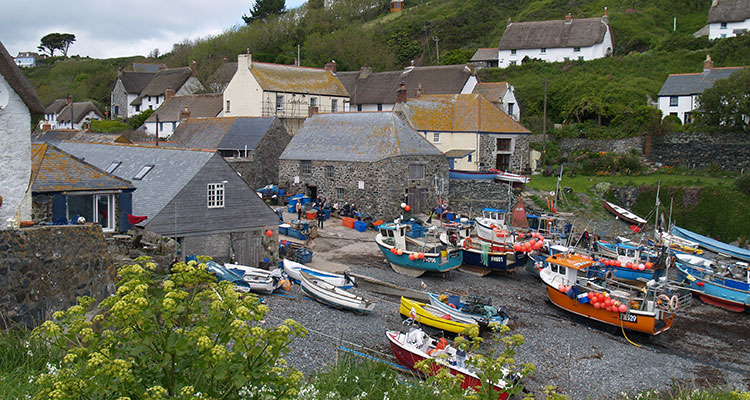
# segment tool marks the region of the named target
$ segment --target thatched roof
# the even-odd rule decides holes
[[[160,122],[175,121],[179,121],[182,111],[187,107],[191,118],[210,117],[216,117],[222,110],[223,95],[219,94],[200,94],[198,95],[193,95],[175,96],[165,102],[158,108],[154,112],[145,122],[155,122],[158,115]]]
[[[549,48],[588,47],[602,42],[607,31],[607,25],[599,18],[583,18],[585,19],[560,20],[521,22],[513,22],[507,27],[499,45],[499,50]]]
[[[147,96],[159,96],[164,95],[167,89],[171,89],[177,91],[193,76],[192,68],[186,67],[181,68],[165,69],[156,73],[143,90],[138,97],[131,102],[131,105],[138,105],[142,104],[142,99]]]
[[[708,12],[708,23],[734,22],[743,21],[750,18],[750,0],[714,0]]]
[[[0,73],[12,88],[21,98],[32,113],[42,114],[44,111],[44,107],[34,89],[23,74],[10,55],[4,45],[0,41]]]
[[[80,123],[83,118],[90,112],[92,111],[103,120],[104,118],[103,114],[99,110],[92,102],[88,101],[89,102],[74,102],[61,110],[57,117],[57,123],[70,123],[72,117],[74,123]]]
[[[485,61],[498,61],[499,57],[498,52],[498,48],[478,48],[474,55],[472,57],[470,61],[472,62]]]
[[[252,74],[264,91],[272,91],[346,97],[350,95],[338,79],[336,79],[332,73],[326,69],[257,62],[253,61],[251,65]]]

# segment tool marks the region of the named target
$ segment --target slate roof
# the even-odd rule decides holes
[[[67,104],[67,103],[66,99],[55,99],[46,109],[45,107],[44,113],[47,114],[53,114],[57,115]]]
[[[261,87],[265,91],[273,91],[293,93],[313,94],[348,97],[350,96],[340,81],[335,78],[331,72],[325,69],[266,63],[257,62],[253,61],[250,66],[253,75]]]
[[[218,85],[221,87],[226,87],[233,77],[236,72],[237,72],[238,64],[237,62],[225,62],[218,67],[214,72],[209,79],[210,83]]]
[[[92,111],[101,118],[104,119],[103,115],[93,103],[89,101],[90,102],[74,102],[70,105],[65,106],[59,113],[57,117],[57,123],[70,123],[72,114],[74,123],[79,123],[85,115]]]
[[[180,124],[170,138],[171,141],[175,141],[179,147],[186,148],[228,150],[244,150],[246,145],[248,150],[254,150],[271,127],[275,119],[274,117],[227,117],[223,118],[190,118]]]
[[[499,50],[548,48],[588,47],[603,41],[608,26],[603,23],[601,18],[574,19],[569,23],[564,20],[557,20],[522,22],[513,22],[506,28],[499,45]]]
[[[112,173],[121,178],[130,180],[137,190],[133,198],[133,215],[146,216],[151,219],[159,213],[169,201],[173,199],[182,188],[198,173],[214,154],[213,152],[131,145],[82,143],[78,142],[63,142],[58,145],[63,150],[101,169],[106,169],[114,162],[122,162]],[[142,180],[133,179],[138,172],[146,165],[154,165],[153,169],[144,176]]]
[[[401,82],[405,84],[408,96],[414,96],[420,83],[424,94],[459,94],[469,78],[474,75],[473,69],[466,65],[450,65],[444,66],[409,67],[401,71],[392,71],[369,74],[366,78],[360,78],[361,71],[337,73],[337,77],[347,89],[350,95],[350,104],[395,104],[396,100],[398,87]]]
[[[145,122],[156,122],[157,114],[161,122],[172,121],[179,121],[181,113],[186,106],[190,113],[190,117],[200,118],[201,117],[216,117],[222,110],[222,106],[223,98],[222,94],[200,94],[198,95],[191,95],[175,96],[165,102],[158,108],[152,114]]]
[[[501,103],[504,96],[509,89],[509,84],[506,82],[491,82],[487,83],[477,83],[474,88],[473,93],[480,94],[490,101],[494,103]]]
[[[0,41],[0,73],[15,92],[16,92],[26,105],[31,113],[40,114],[44,112],[44,107],[34,89],[23,74],[10,55],[4,45]]]
[[[32,180],[32,193],[113,190],[131,190],[135,188],[130,181],[120,178],[77,158],[48,143],[34,143],[31,150],[32,168],[31,180]]]
[[[711,88],[716,80],[728,78],[732,73],[748,67],[724,67],[722,68],[713,68],[700,73],[678,74],[670,74],[660,90],[657,96],[673,96],[702,94],[707,88]]]
[[[708,12],[708,23],[735,22],[743,21],[750,18],[750,0],[714,0]]]
[[[119,143],[128,144],[133,143],[124,135],[120,134],[98,133],[87,133],[76,130],[52,130],[44,132],[39,135],[32,138],[33,142],[50,142],[52,143],[67,140],[80,142],[101,143]]]
[[[477,61],[498,61],[499,57],[498,48],[478,48],[472,57],[470,61],[474,62]]]
[[[125,89],[126,93],[139,94],[143,91],[156,74],[156,72],[144,72],[126,71],[122,71],[118,77],[121,81]]]
[[[144,96],[157,96],[164,95],[167,88],[177,91],[183,86],[192,75],[192,70],[188,67],[181,68],[174,68],[161,70],[155,74],[138,96],[131,103],[131,105],[140,105]]]
[[[361,112],[352,113],[317,114],[307,119],[281,155],[279,159],[296,160],[342,161],[355,162],[374,162],[392,157],[413,155],[430,156],[442,155],[442,153],[393,112]]]
[[[403,111],[408,121],[419,131],[466,132],[494,133],[503,134],[530,134],[530,131],[514,120],[506,113],[499,109],[480,94],[463,94],[461,95],[432,95],[424,96],[418,99],[410,99],[406,102],[398,105]]]

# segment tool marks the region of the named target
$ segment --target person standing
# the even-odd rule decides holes
[[[318,210],[317,214],[318,226],[319,229],[323,229],[325,215],[322,205]]]
[[[301,220],[302,208],[301,200],[300,202],[298,198],[298,200],[296,203],[296,211],[298,216],[298,220]]]

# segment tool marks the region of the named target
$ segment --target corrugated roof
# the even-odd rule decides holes
[[[364,162],[374,162],[392,157],[410,155],[442,155],[442,153],[393,112],[363,112],[353,113],[317,114],[306,120],[300,130],[292,139],[279,159],[296,160],[314,160]]]
[[[574,19],[568,23],[564,20],[535,21],[527,22],[513,22],[506,28],[499,45],[499,50],[548,48],[588,47],[603,41],[607,28],[601,18]]]
[[[477,83],[474,88],[473,93],[480,94],[490,101],[494,103],[500,103],[507,92],[509,88],[509,84],[506,82],[491,82],[487,83]]]
[[[30,112],[40,114],[44,112],[44,107],[34,89],[28,81],[14,61],[12,57],[4,46],[0,41],[0,73],[19,96],[29,109]]]
[[[105,171],[114,162],[122,162],[112,173],[123,179],[131,180],[136,189],[133,199],[133,215],[148,216],[150,220],[161,211],[168,202],[173,199],[182,188],[198,173],[214,154],[213,152],[143,146],[112,144],[100,144],[73,142],[61,142],[58,147],[67,152]],[[135,175],[144,167],[148,165],[155,166],[140,180],[134,180]]]
[[[66,99],[55,99],[46,109],[45,107],[44,113],[47,114],[53,114],[57,115],[67,104],[67,103]]]
[[[466,65],[449,65],[444,66],[409,67],[401,71],[392,71],[368,74],[365,78],[360,77],[361,72],[340,72],[336,75],[346,87],[350,94],[350,104],[395,104],[398,86],[402,81],[405,85],[408,96],[415,96],[417,89],[421,86],[423,94],[460,94],[469,78],[474,75],[473,69]]]
[[[156,75],[156,71],[152,72],[132,71],[122,71],[118,77],[121,81],[125,89],[126,93],[136,94],[140,94],[154,77]]]
[[[202,118],[198,119],[192,118],[186,120],[177,127],[170,140],[175,141],[179,147],[186,148],[229,150],[244,150],[246,145],[248,150],[254,150],[259,142],[268,131],[274,121],[275,117],[225,117],[223,118]]]
[[[462,94],[458,95],[433,95],[423,96],[418,99],[410,99],[405,103],[396,104],[402,110],[410,123],[419,131],[468,132],[477,132],[505,134],[509,133],[522,134],[530,134],[530,131],[514,120],[506,113],[495,106],[482,96],[478,94]]]
[[[82,191],[127,190],[135,188],[129,181],[107,173],[101,169],[79,159],[48,143],[34,143],[31,151],[32,165],[32,192],[37,193]]]
[[[223,108],[222,104],[223,100],[222,94],[201,94],[197,95],[191,95],[175,96],[158,107],[145,122],[155,122],[158,115],[160,122],[175,121],[179,121],[181,113],[186,106],[190,113],[190,117],[196,118],[209,117],[216,117],[221,112]]]
[[[499,55],[498,48],[478,48],[472,57],[470,61],[474,62],[477,61],[498,61]]]
[[[302,67],[287,65],[264,63],[252,61],[251,66],[251,70],[253,75],[263,90],[270,91],[287,92],[336,96],[349,97],[349,94],[340,81],[336,79],[330,71],[320,68]]]
[[[80,123],[84,116],[85,116],[92,111],[102,119],[104,119],[104,116],[92,102],[88,101],[89,102],[74,102],[70,105],[65,106],[59,113],[57,117],[57,123],[70,123],[72,114],[74,123]]]
[[[176,68],[160,70],[155,75],[141,92],[139,96],[131,102],[131,105],[140,105],[144,96],[157,96],[164,95],[167,89],[171,89],[177,91],[183,86],[192,75],[192,70],[188,67],[181,68]]]
[[[35,142],[57,142],[67,140],[82,142],[99,143],[118,143],[129,144],[133,143],[123,134],[93,133],[83,132],[76,130],[49,130],[31,138]]]
[[[702,94],[707,88],[711,88],[716,80],[728,78],[732,73],[748,67],[725,67],[723,68],[712,68],[701,73],[679,74],[670,74],[660,90],[657,96],[672,96]]]
[[[708,12],[708,23],[735,22],[744,21],[750,18],[750,0],[714,0]]]

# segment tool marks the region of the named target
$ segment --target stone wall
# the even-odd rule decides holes
[[[256,189],[263,187],[269,184],[278,184],[279,170],[279,157],[291,140],[291,137],[279,119],[275,119],[268,131],[260,141],[252,152],[252,157],[225,158],[235,171],[239,172],[242,177],[248,184],[251,188]]]
[[[622,154],[628,154],[634,151],[641,154],[643,150],[643,137],[639,136],[622,139],[604,139],[600,140],[571,138],[563,138],[559,142],[562,154],[585,150],[593,152],[604,152]]]
[[[18,323],[34,326],[51,317],[52,312],[63,309],[75,304],[77,297],[86,295],[101,300],[113,292],[116,272],[110,258],[101,228],[97,226],[50,226],[0,231],[0,321],[0,325]]]
[[[520,173],[524,173],[530,170],[529,159],[529,151],[530,135],[508,135],[480,134],[479,155],[480,170],[495,169],[496,165],[497,143],[498,138],[507,138],[512,139],[512,153],[510,163],[510,170],[505,172]]]
[[[703,133],[680,132],[668,135],[661,138],[654,138],[651,153],[647,156],[650,161],[670,166],[705,167],[717,165],[724,169],[740,171],[750,169],[750,135],[741,133],[717,133],[713,134]]]
[[[462,180],[450,179],[449,210],[467,216],[472,216],[481,215],[481,210],[487,207],[505,209],[509,209],[509,196],[508,185],[504,183],[487,180]]]

